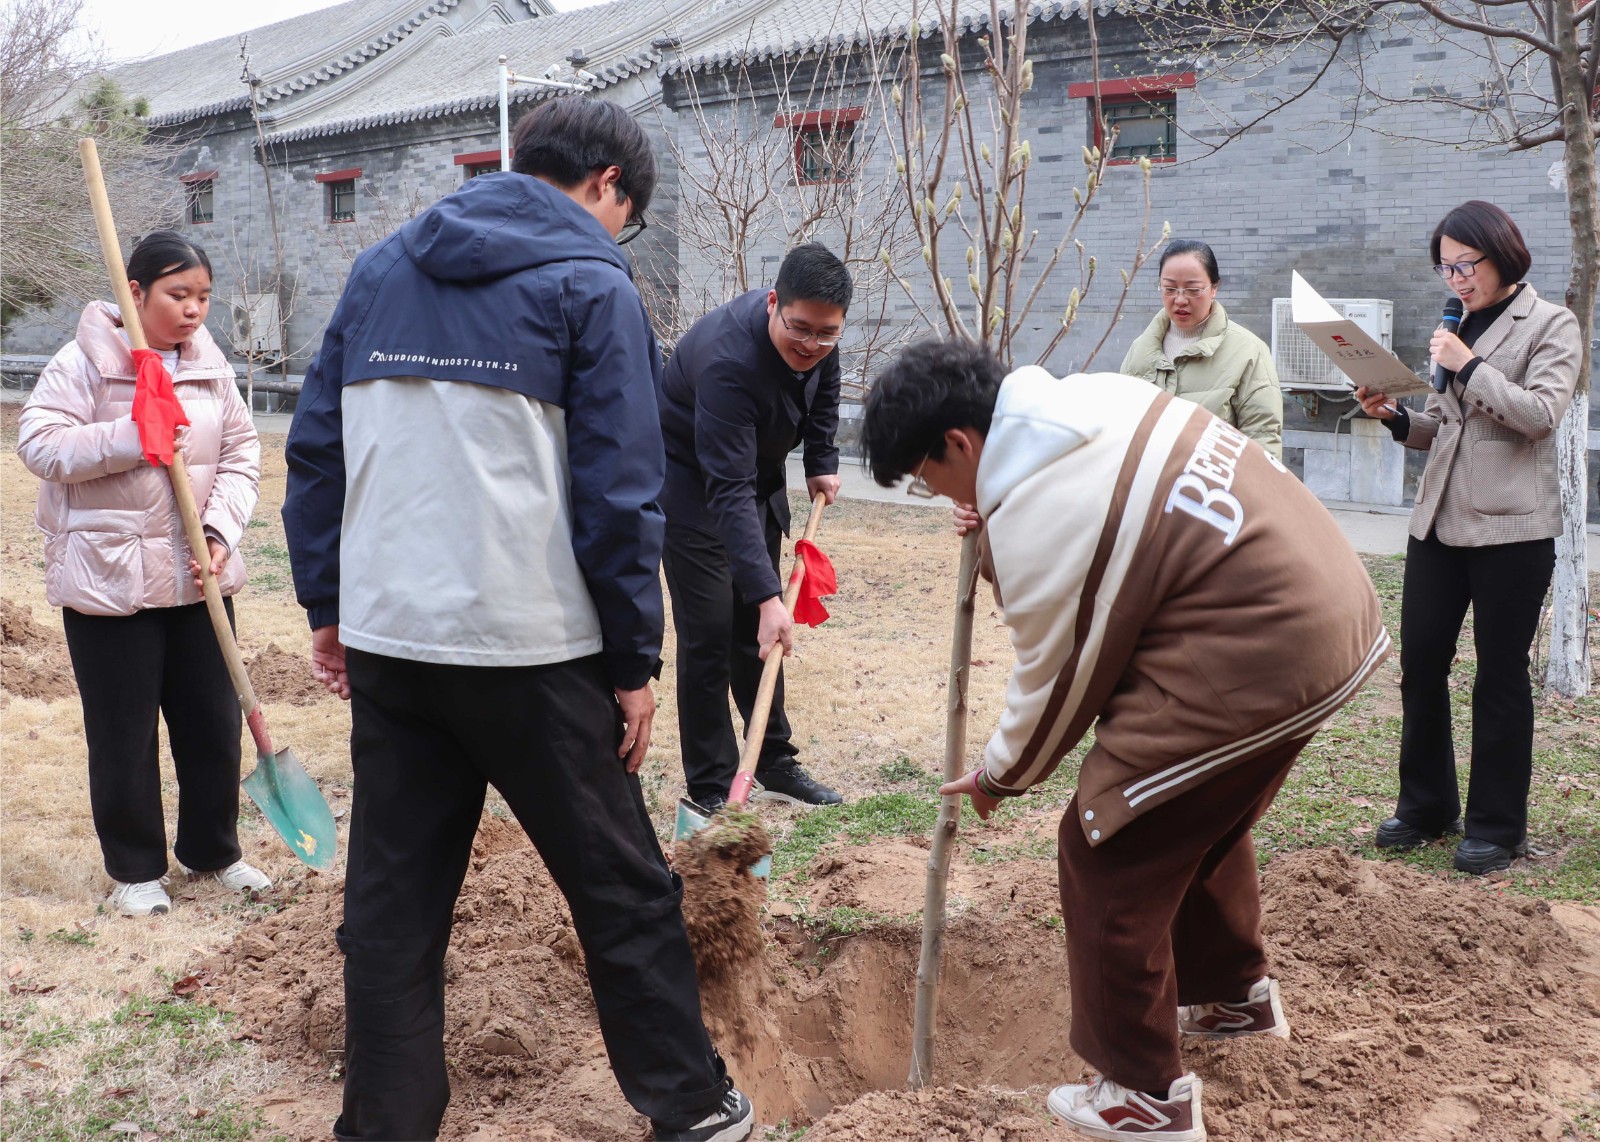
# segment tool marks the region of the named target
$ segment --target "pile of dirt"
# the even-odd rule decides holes
[[[0,686],[17,697],[40,699],[46,701],[73,696],[77,691],[65,638],[59,632],[40,625],[33,618],[31,607],[21,606],[0,597]]]
[[[1600,1075],[1600,916],[1571,907],[1561,914],[1592,925],[1583,948],[1544,903],[1319,849],[1280,858],[1264,874],[1264,926],[1295,1037],[1186,1046],[1186,1062],[1205,1079],[1204,1111],[1214,1140],[1397,1137],[1421,1140],[1493,1138],[1507,1142],[1562,1137]],[[1037,857],[973,863],[968,852],[955,865],[935,1066],[940,1076],[966,1085],[905,1092],[918,931],[912,923],[882,922],[849,935],[774,920],[751,988],[706,991],[707,1021],[762,1122],[814,1123],[808,1141],[952,1139],[1017,1142],[1069,1137],[1044,1114],[1044,1089],[1088,1074],[1066,1045],[1070,1016],[1064,948],[1049,904],[1055,893],[1053,861]],[[454,1095],[443,1138],[625,1140],[648,1136],[648,1126],[623,1101],[608,1068],[566,907],[516,824],[485,817],[456,914],[457,927],[447,961],[446,1049]],[[317,877],[287,891],[300,901],[244,931],[214,967],[219,1002],[236,1010],[273,1056],[301,1060],[306,1081],[288,1101],[337,1103],[329,1072],[342,1040],[340,962],[332,937],[340,906],[337,881]],[[831,846],[813,862],[808,883],[782,886],[812,902],[853,900],[884,915],[909,915],[920,904],[922,849],[886,839],[867,847]],[[292,1137],[325,1137],[328,1117],[319,1111],[291,1129],[269,1111],[274,1127]]]
[[[1498,894],[1491,886],[1427,877],[1403,865],[1363,861],[1338,851],[1318,850],[1286,855],[1266,868],[1263,890],[1263,930],[1294,1033],[1289,1043],[1262,1041],[1199,1044],[1186,1057],[1206,1081],[1205,1109],[1213,1137],[1258,1138],[1372,1137],[1538,1139],[1563,1137],[1578,1100],[1594,1097],[1600,1072],[1600,948],[1581,949],[1544,901]]]
[[[276,643],[270,643],[267,648],[255,654],[246,663],[248,673],[259,700],[269,704],[282,703],[297,706],[309,705],[324,699],[330,699],[334,696],[313,678],[310,659],[282,650]]]
[[[745,810],[723,809],[703,830],[676,844],[674,866],[684,882],[683,913],[702,989],[702,1004],[718,1042],[731,1041],[738,1049],[751,1049],[766,1029],[755,1015],[773,987],[765,951],[762,911],[766,898],[766,883],[750,871],[755,863],[772,852],[771,836],[756,816]]]
[[[1040,1101],[1015,1092],[994,1089],[977,1091],[958,1086],[915,1091],[883,1091],[870,1093],[827,1115],[805,1134],[806,1142],[1045,1142],[1063,1139],[1067,1132],[1052,1124]]]

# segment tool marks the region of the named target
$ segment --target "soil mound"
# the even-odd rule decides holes
[[[1600,1069],[1600,944],[1582,948],[1545,904],[1325,850],[1280,857],[1264,874],[1264,926],[1294,1037],[1186,1045],[1185,1060],[1205,1080],[1204,1112],[1213,1140],[1387,1138],[1532,1140],[1563,1137],[1594,1092]],[[1066,1045],[1070,1016],[1064,948],[1043,906],[1054,892],[1053,860],[1017,859],[980,867],[958,861],[956,881],[969,904],[948,927],[936,1064],[938,1075],[970,1085],[905,1092],[918,929],[890,922],[847,935],[777,921],[760,956],[759,986],[704,992],[708,1024],[762,1122],[814,1123],[807,1140],[1022,1142],[1070,1136],[1044,1112],[1045,1088],[1088,1073]],[[625,1104],[609,1071],[566,907],[517,825],[486,816],[459,903],[447,968],[446,1049],[454,1095],[443,1138],[605,1140],[647,1138],[648,1125]],[[235,1010],[272,1055],[303,1060],[307,1085],[295,1094],[307,1105],[337,1095],[328,1075],[342,1045],[341,965],[332,935],[341,911],[338,882],[312,877],[286,892],[298,902],[244,931],[214,967],[219,1002]],[[824,900],[864,894],[887,914],[909,915],[920,903],[921,880],[908,876],[895,899],[883,870],[909,866],[916,845],[884,840],[869,847],[832,846],[815,860],[810,884],[783,886]],[[326,1114],[306,1117],[303,1137],[326,1137]]]
[[[332,695],[313,678],[310,659],[281,649],[275,642],[247,660],[247,671],[259,699],[267,703],[284,703],[297,706],[309,705],[325,698],[332,699]]]
[[[8,599],[0,599],[0,684],[6,691],[21,697],[48,701],[76,695],[76,687],[64,635],[35,622],[31,607],[17,605]]]
[[[929,1088],[919,1091],[882,1091],[870,1093],[827,1115],[805,1134],[806,1142],[1045,1142],[1073,1137],[1064,1128],[1052,1125],[1040,1100],[1005,1090],[976,1091],[957,1086],[952,1088]]]

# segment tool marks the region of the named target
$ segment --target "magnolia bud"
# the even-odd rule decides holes
[[[981,144],[980,149],[980,154],[982,159],[986,164],[992,161],[992,155],[988,144]]]
[[[879,257],[885,266],[892,269],[892,259],[887,249],[881,247]]]
[[[1022,90],[1027,91],[1032,89],[1034,82],[1034,69],[1032,60],[1025,60],[1022,67],[1021,77],[1022,81]]]
[[[974,247],[969,246],[966,253],[966,262],[969,269],[975,265],[976,257],[976,251]]]
[[[928,245],[924,245],[921,250],[921,253],[924,261],[931,264],[931,247]]]
[[[940,58],[945,70],[953,72],[956,66],[956,62],[953,56],[948,53],[942,53]]]
[[[981,287],[980,280],[975,273],[969,273],[969,285],[972,291],[975,296],[981,296]]]
[[[896,173],[902,175],[906,173],[907,168],[904,156],[897,156],[896,161]]]

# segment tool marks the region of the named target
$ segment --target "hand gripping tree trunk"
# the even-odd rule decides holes
[[[907,1082],[912,1089],[919,1089],[931,1082],[938,992],[946,927],[946,893],[951,852],[961,809],[961,797],[943,797],[927,861],[921,948],[916,979],[912,1059]],[[978,563],[978,534],[967,534],[962,541],[947,693],[947,713],[942,780],[949,783],[964,773],[972,640]]]
[[[941,0],[927,9],[938,29],[927,38],[940,50],[923,58],[923,9],[914,1],[901,60],[901,81],[890,88],[885,117],[899,120],[894,169],[910,210],[923,269],[902,269],[894,250],[886,246],[880,256],[930,332],[985,344],[1009,367],[1020,353],[1032,313],[1043,303],[1046,285],[1065,261],[1076,263],[1077,277],[1057,326],[1035,348],[1034,362],[1042,366],[1065,341],[1097,281],[1097,261],[1076,234],[1104,182],[1115,135],[1102,129],[1103,147],[1084,147],[1085,186],[1073,190],[1074,207],[1057,235],[1043,239],[1028,217],[1027,185],[1034,154],[1024,124],[1034,72],[1028,53],[1030,7],[1025,0],[988,0],[986,19],[973,19],[970,0]],[[948,796],[943,802],[929,855],[908,1084],[915,1089],[931,1082],[945,923],[945,894],[962,799]],[[962,546],[949,681],[944,769],[946,782],[960,776],[967,762],[966,724],[978,538],[968,534]],[[1151,166],[1140,160],[1144,202],[1138,236],[1109,305],[1106,327],[1079,365],[1086,370],[1119,321],[1135,276],[1169,233],[1165,225],[1156,244],[1148,244]],[[952,246],[965,249],[966,293],[944,269]],[[1092,73],[1100,71],[1093,5],[1084,8]]]

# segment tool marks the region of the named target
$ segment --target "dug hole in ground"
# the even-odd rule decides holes
[[[1037,795],[1009,805],[1000,824],[961,830],[952,866],[934,1088],[906,1092],[921,902],[940,736],[955,549],[942,513],[847,503],[830,514],[825,544],[842,574],[834,621],[808,632],[787,674],[788,708],[806,764],[854,801],[895,789],[926,814],[913,822],[834,827],[800,850],[791,838],[828,816],[757,806],[787,856],[766,888],[765,943],[752,970],[706,987],[706,1016],[732,1071],[757,1106],[760,1139],[1014,1142],[1075,1137],[1044,1112],[1047,1087],[1086,1074],[1067,1044],[1071,1013],[1053,849],[1073,763]],[[1513,880],[1470,881],[1442,872],[1447,852],[1405,863],[1361,858],[1391,772],[1397,664],[1392,662],[1306,759],[1265,826],[1264,927],[1294,1037],[1186,1045],[1185,1062],[1205,1080],[1204,1109],[1212,1139],[1507,1141],[1600,1137],[1600,910],[1535,896],[1595,838],[1594,782],[1580,763],[1600,752],[1592,703],[1558,718],[1542,705],[1539,748],[1580,777],[1535,775],[1564,816],[1562,853],[1530,862]],[[339,875],[307,875],[249,806],[240,817],[244,850],[279,882],[259,903],[230,902],[202,884],[178,887],[171,916],[137,922],[95,912],[106,891],[84,789],[81,723],[57,614],[44,605],[30,480],[14,460],[14,413],[4,438],[4,764],[0,946],[13,1000],[1,1021],[8,1119],[65,1123],[53,1137],[92,1137],[150,1087],[146,1138],[326,1139],[339,1105],[343,1026]],[[648,1125],[624,1103],[609,1070],[567,910],[521,830],[492,802],[476,842],[447,961],[446,1051],[454,1095],[442,1136],[480,1141],[600,1142],[648,1138]],[[347,825],[348,709],[309,684],[304,621],[289,592],[276,513],[282,493],[281,441],[265,440],[263,501],[245,544],[253,585],[238,601],[240,639],[279,739],[295,746]],[[99,1024],[133,993],[228,1010],[227,1055],[181,1054],[110,1090],[102,1061],[67,1033]],[[973,756],[998,713],[1009,655],[999,617],[983,606],[974,647]],[[644,789],[664,836],[681,783],[669,671]],[[255,1119],[246,1133],[203,1133],[195,1100],[238,1101]],[[170,833],[176,792],[163,756]]]

